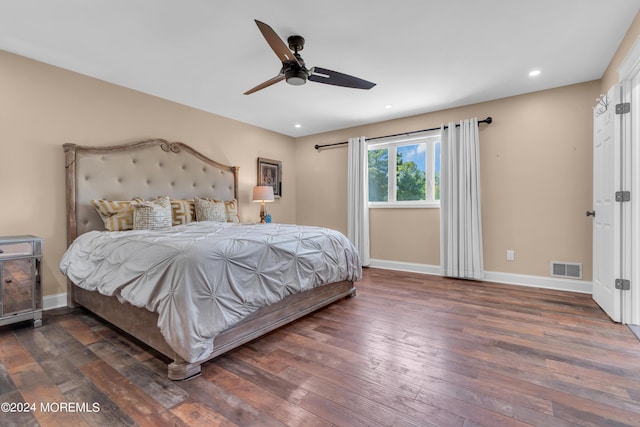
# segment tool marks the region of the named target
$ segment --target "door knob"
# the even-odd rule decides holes
[[[587,216],[591,216],[595,217],[596,214],[595,211],[586,211],[586,216],[589,217]]]

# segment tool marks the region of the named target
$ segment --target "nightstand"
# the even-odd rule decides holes
[[[29,320],[33,320],[33,326],[38,327],[42,325],[42,299],[41,276],[42,238],[28,235],[21,236],[8,236],[0,237],[0,325],[6,325],[12,323]]]

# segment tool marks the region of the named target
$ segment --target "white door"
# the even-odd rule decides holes
[[[606,98],[608,107],[597,106],[594,110],[593,191],[593,207],[595,214],[593,221],[593,298],[604,311],[616,322],[621,322],[621,291],[615,288],[615,280],[620,277],[618,273],[620,260],[620,251],[619,204],[615,200],[615,192],[619,189],[620,177],[620,115],[615,115],[615,107],[620,101],[620,85],[614,85],[608,92]]]
[[[637,39],[628,54],[621,64],[618,70],[622,88],[621,94],[622,102],[630,104],[629,113],[622,115],[621,124],[622,143],[621,148],[621,190],[630,192],[630,200],[619,204],[621,222],[622,258],[620,265],[621,278],[630,281],[630,291],[622,291],[622,323],[640,325],[640,262],[640,213],[638,195],[634,190],[640,188],[640,149],[640,112],[638,108],[640,99],[640,43]]]

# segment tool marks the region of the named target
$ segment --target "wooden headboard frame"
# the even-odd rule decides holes
[[[129,200],[135,197],[153,199],[159,196],[167,196],[180,199],[191,199],[195,197],[208,197],[220,200],[238,199],[238,167],[225,165],[208,158],[187,145],[179,142],[170,142],[160,139],[155,139],[115,146],[93,147],[81,146],[74,144],[64,144],[66,176],[67,212],[68,223],[67,232],[68,245],[78,236],[90,230],[103,230],[103,223],[96,211],[90,203],[90,199]]]

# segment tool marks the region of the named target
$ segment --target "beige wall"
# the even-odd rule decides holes
[[[157,137],[186,143],[218,161],[240,166],[240,204],[242,221],[252,221],[258,216],[259,206],[250,202],[250,192],[256,180],[256,157],[282,160],[284,197],[268,207],[275,221],[322,225],[346,232],[346,147],[316,151],[312,145],[343,141],[352,136],[365,135],[370,137],[436,126],[443,122],[476,116],[481,119],[491,114],[496,122],[481,127],[482,194],[485,270],[547,276],[550,260],[583,262],[586,281],[591,279],[591,223],[583,214],[591,205],[591,110],[595,97],[616,82],[618,66],[640,34],[640,18],[638,14],[601,80],[557,89],[302,138],[298,140],[30,60],[0,50],[0,133],[2,148],[0,159],[0,196],[5,204],[17,207],[0,209],[0,235],[33,234],[44,237],[44,293],[49,295],[65,291],[65,281],[57,266],[65,247],[64,176],[62,144],[68,142],[86,145],[107,145]],[[439,263],[439,209],[378,209],[371,212],[373,258],[434,265]],[[505,261],[505,249],[516,250],[516,262]]]
[[[592,106],[600,88],[600,81],[586,83],[349,129],[299,138],[296,143],[297,181],[297,219],[298,223],[327,225],[346,232],[346,173],[347,151],[345,146],[315,151],[314,145],[343,141],[350,137],[363,135],[373,137],[438,126],[443,122],[472,117],[493,117],[494,124],[480,126],[482,208],[484,244],[484,266],[487,271],[548,276],[551,260],[584,263],[584,280],[591,280],[591,220],[584,215],[592,206]],[[439,209],[371,209],[371,257],[377,259],[435,265],[439,265]],[[515,249],[516,262],[506,262],[506,249]]]
[[[66,238],[63,143],[69,142],[84,145],[108,145],[158,137],[187,143],[204,154],[224,163],[240,166],[240,209],[242,221],[253,221],[259,217],[259,205],[250,202],[252,188],[256,182],[257,157],[283,160],[283,198],[269,205],[269,211],[277,221],[295,223],[296,215],[295,195],[296,191],[293,139],[279,134],[194,109],[0,51],[0,135],[2,147],[0,158],[0,195],[4,208],[0,210],[0,235],[35,234],[44,238],[44,295],[66,292],[65,280],[58,270],[58,263],[66,247]]]
[[[601,80],[530,94],[364,126],[299,138],[296,145],[296,160],[298,167],[297,219],[299,223],[326,225],[346,232],[346,147],[316,151],[312,145],[333,143],[362,135],[372,137],[437,126],[442,122],[475,116],[481,119],[490,115],[496,120],[492,125],[481,127],[481,170],[485,269],[489,271],[545,276],[549,274],[549,260],[583,262],[585,280],[591,280],[591,223],[583,214],[592,206],[592,108],[598,95],[607,91],[618,79],[617,69],[640,35],[640,12],[634,20],[611,60]],[[371,209],[371,256],[376,259],[439,265],[439,213],[437,209]],[[506,262],[505,249],[513,249],[516,253],[516,262]]]

